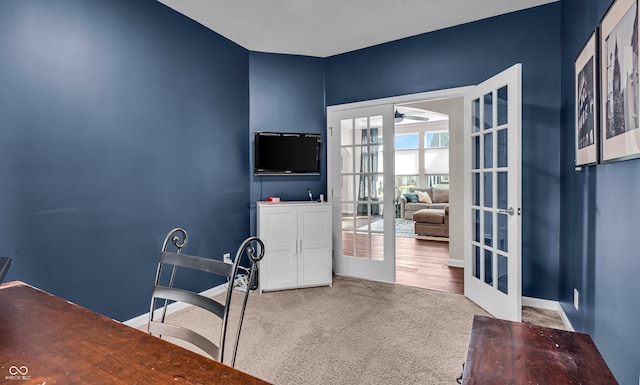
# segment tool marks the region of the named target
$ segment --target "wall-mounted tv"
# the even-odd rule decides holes
[[[272,132],[256,132],[254,139],[254,175],[285,175],[320,174],[320,160],[321,134]]]

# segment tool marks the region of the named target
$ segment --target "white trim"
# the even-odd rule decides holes
[[[562,319],[565,326],[570,331],[575,331],[572,325],[562,307],[558,301],[549,300],[530,297],[522,297],[522,305],[535,308],[557,311]],[[123,322],[122,323],[128,326],[136,328],[144,326],[148,321],[149,314],[148,312]],[[227,289],[227,284],[224,283],[199,293],[202,295],[209,297],[213,297],[225,293]],[[167,315],[176,312],[185,308],[190,305],[182,303],[172,303],[167,308]],[[448,265],[452,267],[464,267],[464,261],[449,259]]]
[[[522,296],[522,306],[524,306],[542,309],[551,310],[559,310],[561,305],[556,301],[530,297],[526,297]]]
[[[409,103],[424,100],[433,100],[465,96],[466,92],[475,86],[465,86],[463,87],[452,88],[411,94],[382,98],[344,104],[334,105],[327,107],[327,112],[334,112],[351,109],[369,107],[388,104],[394,104]]]
[[[464,268],[464,260],[448,258],[448,266],[451,267]]]
[[[522,297],[522,306],[532,307],[540,309],[553,310],[558,312],[566,328],[570,331],[575,331],[572,325],[562,307],[558,301],[555,301],[543,299],[528,297]]]
[[[559,306],[559,308],[558,312],[560,315],[565,325],[569,331],[575,332],[575,330],[572,325],[566,314],[563,309],[562,306]]]
[[[121,323],[131,327],[138,328],[146,325],[149,319],[149,311],[136,317],[130,319]],[[226,292],[227,290],[227,283],[224,283],[204,291],[199,294],[209,297],[213,297]],[[167,314],[171,314],[190,306],[190,305],[184,303],[180,303],[176,302],[171,304],[167,306]]]

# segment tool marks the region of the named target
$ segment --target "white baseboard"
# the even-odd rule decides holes
[[[449,258],[448,261],[448,266],[453,267],[464,268],[464,260],[455,259]]]
[[[571,331],[575,331],[562,307],[558,301],[549,300],[530,297],[522,297],[522,306],[526,306],[536,308],[557,311],[564,323],[566,328]],[[136,328],[144,326],[148,321],[149,314],[148,312],[123,322],[123,324]],[[201,294],[210,297],[225,293],[227,289],[226,284],[222,284],[201,292]],[[174,313],[190,305],[182,303],[172,303],[167,308],[167,314]],[[454,267],[464,267],[464,261],[455,260],[449,259],[448,265]]]
[[[123,324],[136,328],[146,325],[149,319],[149,312],[148,312],[123,322]],[[227,290],[227,283],[222,284],[199,293],[205,296],[210,297],[225,293]],[[183,303],[173,303],[167,306],[167,314],[170,314],[176,312],[185,308],[190,305]]]
[[[555,301],[543,299],[528,297],[522,297],[522,306],[526,306],[536,308],[556,311],[560,316],[566,328],[571,331],[575,331],[562,307],[558,301]]]
[[[574,332],[575,330],[572,325],[566,314],[560,305],[560,309],[558,311],[564,323],[567,328],[567,330]]]

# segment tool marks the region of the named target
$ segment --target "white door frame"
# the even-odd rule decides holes
[[[463,97],[468,91],[473,89],[476,86],[467,86],[463,87],[460,87],[426,92],[390,97],[343,104],[330,106],[327,107],[327,112],[334,112],[358,108],[361,108],[389,104],[401,104],[421,101],[442,99],[459,97]]]
[[[463,98],[468,91],[475,87],[469,86],[435,91],[384,98],[327,107],[327,129],[329,130],[332,120],[332,116],[339,115],[341,112],[355,109],[387,105],[392,106],[396,104],[454,98]],[[331,153],[331,148],[327,145],[328,157],[328,163],[327,167],[328,175],[327,179],[329,199],[331,199],[331,192],[341,188],[334,174],[332,165],[335,160],[337,155]],[[449,259],[449,266],[464,267],[464,255],[457,255]],[[334,226],[334,246],[338,245],[337,238],[341,236],[339,227]],[[459,201],[459,218],[457,226],[462,226],[462,209],[463,202]],[[462,245],[463,237],[461,234],[458,238],[451,238],[454,242],[458,242]],[[341,213],[341,207],[334,207],[334,216]],[[343,252],[334,247],[334,261],[338,253]],[[450,216],[450,223],[456,225],[454,217]],[[462,190],[463,181],[461,180],[458,183]],[[462,170],[460,170],[460,176],[462,177]],[[460,148],[462,148],[462,143],[459,144]],[[392,251],[395,253],[395,246]],[[327,131],[328,136],[331,133]],[[462,251],[462,247],[458,248]]]

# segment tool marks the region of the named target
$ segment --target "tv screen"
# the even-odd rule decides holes
[[[255,163],[254,172],[256,175],[299,174],[320,174],[320,154],[321,134],[289,133],[255,132]]]

